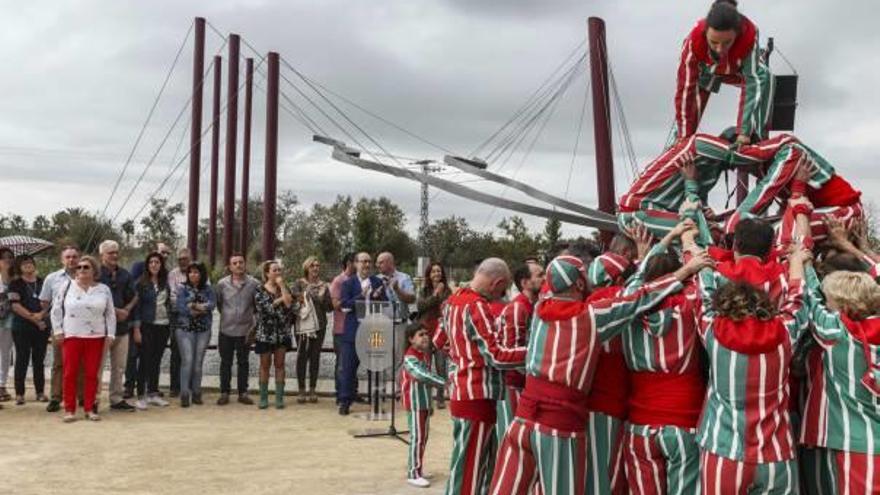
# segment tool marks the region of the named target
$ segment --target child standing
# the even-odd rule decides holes
[[[409,346],[404,355],[401,384],[401,395],[403,407],[408,413],[408,423],[410,435],[407,478],[407,482],[413,486],[425,488],[430,486],[430,482],[424,477],[422,469],[424,452],[428,436],[429,417],[433,411],[429,386],[445,387],[445,379],[431,371],[430,348],[431,341],[428,329],[420,323],[414,323],[406,328],[406,336]]]

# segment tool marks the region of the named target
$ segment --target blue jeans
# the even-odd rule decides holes
[[[357,383],[357,373],[360,362],[357,355],[354,342],[340,341],[336,385],[337,399],[341,405],[349,405],[356,399]]]
[[[193,394],[201,395],[201,383],[204,357],[210,340],[211,335],[211,331],[197,332],[189,332],[179,329],[175,329],[176,337],[181,359],[180,374],[181,396]]]

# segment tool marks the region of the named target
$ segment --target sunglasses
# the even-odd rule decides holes
[[[92,269],[91,265],[85,264],[81,265],[79,265],[75,268],[79,271],[88,271]]]

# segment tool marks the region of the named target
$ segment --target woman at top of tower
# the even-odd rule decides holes
[[[737,123],[737,145],[749,144],[755,136],[762,138],[766,137],[773,87],[772,75],[762,59],[757,26],[737,10],[737,0],[715,0],[705,18],[699,21],[684,40],[677,76],[677,86],[675,100],[675,124],[678,138],[688,137],[696,133],[711,92],[717,92],[721,83],[739,86],[741,91]]]

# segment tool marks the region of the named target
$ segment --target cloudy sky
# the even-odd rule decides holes
[[[4,2],[0,9],[0,58],[6,66],[0,84],[0,165],[2,171],[1,210],[31,217],[74,205],[102,211],[194,16],[204,16],[221,33],[237,32],[260,53],[276,50],[295,68],[321,84],[446,149],[465,155],[489,138],[585,37],[588,16],[602,16],[608,24],[608,50],[639,165],[661,150],[671,123],[675,70],[681,41],[696,19],[705,13],[709,2],[606,1],[462,0],[305,1],[217,0],[209,2],[40,0],[31,2]],[[796,134],[827,157],[872,200],[880,189],[876,144],[880,129],[880,107],[873,88],[880,87],[880,37],[875,26],[880,6],[871,0],[783,2],[740,1],[741,9],[759,25],[763,39],[771,35],[801,77]],[[418,221],[418,185],[330,161],[328,147],[312,143],[309,129],[282,112],[278,190],[292,190],[304,204],[332,201],[336,194],[387,196],[405,207],[413,229]],[[504,166],[496,162],[491,168],[563,196],[570,168],[574,163],[568,198],[589,205],[596,205],[591,119],[586,120],[576,155],[573,151],[587,82],[583,75],[566,91],[528,156],[529,138]],[[190,37],[107,213],[121,221],[133,217],[179,161],[186,169],[185,146],[177,147],[190,120],[188,111],[174,128],[174,119],[187,103],[192,77],[192,42]],[[443,153],[337,101],[342,109],[388,151],[409,157],[441,159]],[[432,217],[463,215],[477,228],[493,228],[505,213],[443,193],[432,195]],[[251,181],[254,195],[262,190],[265,93],[256,88]],[[735,119],[736,92],[728,87],[712,99],[701,130],[716,133]],[[282,90],[310,113],[329,134],[347,139],[284,82]],[[157,195],[185,202],[185,183],[174,173]],[[633,176],[615,141],[617,189],[621,193]],[[529,199],[483,181],[469,185],[514,199]],[[208,29],[207,58],[222,48],[222,38]],[[792,70],[776,55],[770,63],[778,74]],[[210,122],[210,83],[205,90],[205,123]],[[203,175],[201,211],[206,212],[207,178]],[[565,225],[564,234],[577,235],[584,230]],[[442,174],[458,182],[467,178],[447,171]],[[544,221],[528,218],[537,229]],[[145,180],[132,190],[142,172]]]

